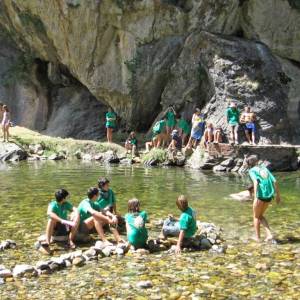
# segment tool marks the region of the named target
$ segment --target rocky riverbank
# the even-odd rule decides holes
[[[169,166],[188,167],[201,170],[212,170],[215,172],[223,172],[244,173],[248,170],[244,159],[251,154],[257,154],[263,164],[273,171],[295,171],[299,169],[300,155],[300,146],[280,145],[262,145],[252,146],[245,144],[234,146],[227,144],[210,144],[207,149],[200,147],[194,150],[172,153],[162,149],[153,149],[148,153],[141,152],[140,156],[133,156],[127,153],[125,148],[117,144],[111,144],[104,142],[98,142],[86,140],[65,139],[46,136],[40,134],[24,128],[18,127],[14,129],[13,139],[11,143],[0,143],[0,161],[5,161],[14,162],[24,160],[32,161],[43,160],[51,160],[55,161],[67,159],[73,159],[85,161],[96,161],[101,163],[118,164],[125,164],[129,165],[137,163],[147,166]]]

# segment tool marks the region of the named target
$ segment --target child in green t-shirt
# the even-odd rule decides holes
[[[113,245],[106,239],[103,227],[108,224],[113,226],[117,224],[117,219],[107,216],[100,206],[97,201],[99,198],[99,190],[95,187],[91,187],[87,193],[87,198],[81,201],[78,207],[78,211],[80,216],[80,232],[88,234],[95,228],[100,238],[100,239],[108,245]],[[118,243],[122,241],[119,234],[118,234],[117,230],[112,230],[113,235]]]
[[[127,154],[128,152],[132,154],[132,156],[137,155],[138,155],[138,141],[136,137],[136,135],[134,131],[132,131],[129,135],[125,143],[125,149],[127,150]]]
[[[166,132],[168,136],[170,135],[176,124],[176,113],[172,105],[170,105],[167,109],[165,113],[166,119]]]
[[[179,133],[182,139],[183,146],[183,148],[185,144],[186,146],[187,139],[190,133],[191,129],[191,127],[187,120],[183,118],[179,113],[177,116],[176,114],[176,122]]]
[[[148,237],[148,233],[145,224],[147,221],[147,213],[144,211],[140,211],[140,201],[135,198],[128,201],[128,212],[125,216],[126,223],[126,227],[128,242],[137,249],[139,248],[143,248],[146,246]]]
[[[107,141],[110,143],[112,143],[112,137],[113,131],[116,127],[116,124],[117,116],[115,112],[113,112],[112,107],[111,109],[109,106],[108,111],[106,114],[106,121],[107,137]]]
[[[64,189],[59,189],[55,194],[55,200],[51,201],[48,206],[47,214],[49,219],[47,223],[46,232],[46,241],[42,244],[44,247],[48,247],[51,241],[52,236],[69,235],[69,245],[71,248],[75,248],[74,240],[76,235],[79,223],[79,215],[77,210],[67,199],[69,195],[68,191]]]
[[[227,122],[230,128],[230,135],[231,143],[237,145],[238,143],[238,133],[239,127],[240,111],[239,111],[235,102],[231,102],[229,107],[227,108],[226,113]]]
[[[258,164],[258,157],[255,155],[250,155],[246,160],[248,167],[250,168],[249,173],[251,179],[253,183],[254,189],[253,215],[253,220],[256,237],[256,241],[260,242],[260,223],[264,226],[267,236],[265,241],[273,241],[273,236],[266,218],[265,219],[264,214],[273,198],[276,196],[276,201],[278,205],[281,200],[279,188],[278,184],[276,180],[269,170],[264,166]]]
[[[172,236],[179,236],[176,248],[176,254],[179,254],[181,252],[181,248],[184,241],[188,243],[188,239],[192,238],[195,234],[197,230],[196,216],[196,212],[190,207],[189,208],[187,197],[181,194],[176,200],[176,204],[180,211],[182,212],[178,221],[172,215],[165,221],[163,226],[162,233],[163,237]]]

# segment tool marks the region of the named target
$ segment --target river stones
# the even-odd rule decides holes
[[[0,243],[0,251],[3,251],[7,249],[15,249],[17,246],[16,242],[12,240],[8,240],[10,239],[3,241]]]
[[[137,288],[144,289],[152,288],[153,286],[152,282],[148,280],[146,281],[141,281],[136,284]]]
[[[29,277],[38,275],[37,274],[37,271],[33,266],[25,264],[19,264],[21,265],[17,265],[13,268],[12,275],[13,273],[13,277],[22,277],[26,275],[30,276]]]
[[[73,265],[78,267],[83,265],[85,262],[85,260],[83,256],[77,256],[79,257],[75,257],[72,261],[72,263]]]
[[[8,278],[13,276],[13,275],[11,271],[12,270],[7,269],[3,269],[1,270],[0,271],[0,278]]]

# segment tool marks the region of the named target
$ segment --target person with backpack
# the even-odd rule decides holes
[[[246,160],[248,167],[250,168],[249,173],[251,179],[253,183],[254,191],[253,214],[253,220],[255,232],[255,240],[259,242],[261,237],[260,232],[260,227],[261,223],[264,227],[266,232],[266,237],[265,241],[274,241],[268,222],[264,215],[269,205],[274,198],[275,198],[278,205],[281,201],[280,193],[278,184],[275,178],[271,173],[265,166],[258,164],[258,157],[255,155],[250,155]]]

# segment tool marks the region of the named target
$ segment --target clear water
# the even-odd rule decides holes
[[[75,206],[84,198],[87,188],[96,185],[99,176],[107,176],[111,181],[111,186],[117,196],[119,212],[125,213],[128,199],[136,197],[141,200],[143,209],[147,211],[151,219],[163,218],[170,213],[175,215],[179,214],[175,204],[176,197],[180,194],[186,194],[190,201],[190,205],[197,210],[199,220],[212,222],[224,228],[224,236],[229,246],[227,254],[221,257],[215,257],[207,253],[184,254],[180,259],[164,255],[152,255],[136,261],[128,257],[121,260],[112,258],[80,268],[61,271],[46,277],[18,282],[7,283],[0,287],[0,299],[9,299],[18,297],[24,299],[31,298],[48,299],[54,296],[59,299],[80,299],[115,298],[138,297],[142,299],[180,297],[210,297],[225,298],[234,296],[239,299],[273,296],[284,299],[299,299],[292,297],[300,295],[300,262],[298,253],[300,234],[300,173],[283,173],[277,174],[284,202],[279,206],[272,204],[267,214],[271,227],[276,233],[281,243],[275,246],[265,245],[257,245],[249,240],[253,234],[251,203],[241,203],[228,198],[229,194],[243,190],[248,183],[248,178],[232,175],[218,175],[180,168],[146,168],[133,166],[102,166],[96,163],[60,162],[33,162],[13,165],[0,165],[0,240],[10,238],[16,240],[19,245],[18,251],[10,250],[0,253],[0,263],[11,267],[18,263],[32,263],[45,258],[33,249],[33,244],[37,237],[45,230],[47,205],[56,189],[64,186],[71,194],[71,201]],[[151,279],[155,288],[141,292],[135,288],[135,282],[142,279]],[[256,268],[257,263],[267,263],[267,270],[261,270]],[[239,288],[231,291],[235,287],[243,287],[244,295]],[[232,271],[230,264],[238,265]],[[269,283],[264,289],[262,282]],[[266,249],[270,253],[264,256]],[[124,288],[118,289],[119,284]]]

